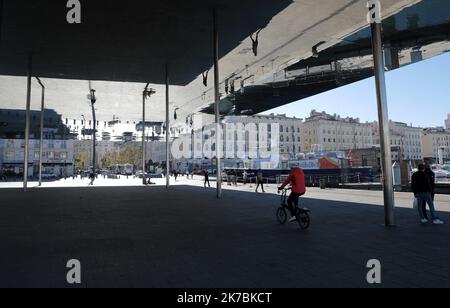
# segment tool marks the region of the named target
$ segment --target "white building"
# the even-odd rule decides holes
[[[166,161],[166,143],[164,142],[160,142],[154,141],[156,142],[148,142],[146,145],[146,161],[150,161],[150,160],[154,163],[160,163],[160,164]],[[171,160],[173,156],[169,153],[170,157]],[[169,149],[171,148],[171,144],[169,144]]]
[[[224,123],[241,123],[245,125],[250,123],[259,124],[263,123],[266,124],[279,124],[280,135],[279,146],[279,152],[281,160],[288,160],[296,157],[296,155],[304,151],[302,133],[303,135],[303,120],[293,117],[288,117],[285,115],[279,115],[271,114],[269,115],[239,116],[229,116],[224,119]],[[271,133],[269,132],[268,138],[271,139]]]
[[[450,130],[442,127],[437,128],[428,128],[423,131],[423,144],[424,158],[431,159],[437,162],[440,160],[450,161]]]
[[[390,127],[391,141],[391,146],[395,147],[399,147],[399,156],[397,160],[423,160],[424,157],[422,139],[423,133],[423,129],[418,127],[408,126],[406,123],[391,121],[389,123]],[[380,141],[379,126],[377,122],[373,123],[374,138],[374,142],[376,145],[380,145]]]
[[[57,177],[72,176],[74,169],[74,140],[44,140],[43,149],[43,173],[55,175]],[[6,173],[12,175],[23,175],[24,153],[25,141],[22,139],[0,139],[0,153],[2,173]],[[29,177],[37,177],[39,172],[39,166],[40,140],[29,140]]]
[[[112,141],[142,141],[142,130],[138,127],[141,122],[131,121],[123,121],[116,119],[112,121],[96,121],[96,134],[97,140]],[[72,133],[78,136],[77,140],[92,140],[92,132],[94,124],[92,120],[86,119],[66,119],[68,118],[62,120]],[[154,126],[146,128],[146,132],[147,138],[159,139],[164,140],[165,138],[165,134],[161,127],[155,124]],[[87,132],[87,134],[83,135],[83,131]],[[174,131],[177,129],[173,128],[171,129]]]
[[[342,118],[337,115],[330,115],[324,112],[318,112],[313,110],[309,118],[306,119],[303,128],[303,136],[304,144],[303,148],[308,152],[317,150],[318,148],[324,151],[345,151],[353,149],[361,149],[373,147],[373,136],[371,123],[360,123],[360,119],[348,118]]]
[[[450,114],[448,114],[448,117],[446,121],[445,119],[445,125],[446,129],[450,130]]]

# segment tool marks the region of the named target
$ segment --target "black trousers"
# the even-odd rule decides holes
[[[287,202],[290,212],[291,212],[291,216],[295,216],[296,214],[296,208],[298,207],[299,197],[302,195],[297,193],[291,192],[290,196],[288,198]]]
[[[427,205],[426,201],[423,201],[421,205],[420,205],[422,209],[422,212],[425,218],[428,219],[427,210]],[[433,202],[434,202],[435,197],[435,193],[433,192],[431,193]]]
[[[257,192],[260,186],[261,186],[263,192],[264,192],[264,188],[262,180],[260,183],[259,180],[256,188],[256,190]]]

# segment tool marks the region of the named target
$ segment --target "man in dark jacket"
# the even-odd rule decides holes
[[[418,172],[414,173],[412,177],[412,183],[411,183],[415,198],[417,198],[418,204],[418,209],[419,215],[421,219],[421,223],[427,223],[428,219],[424,215],[422,207],[422,202],[428,203],[430,210],[432,220],[434,225],[440,225],[445,223],[436,217],[434,203],[432,197],[432,192],[433,188],[431,183],[430,178],[425,171],[425,164],[419,164],[418,168]]]
[[[259,187],[261,186],[263,194],[264,192],[265,194],[264,186],[264,182],[263,173],[261,169],[259,169],[257,173],[256,180],[257,186],[255,191],[258,192]]]
[[[204,170],[204,185],[205,189],[207,184],[209,188],[210,187],[209,174],[208,170]]]
[[[427,163],[425,163],[425,168],[424,172],[428,175],[430,181],[431,187],[431,196],[434,203],[435,193],[435,174],[432,170],[430,165]],[[426,204],[425,200],[421,205],[422,206],[422,210],[424,217],[424,218],[428,219]]]

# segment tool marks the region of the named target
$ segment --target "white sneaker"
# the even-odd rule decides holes
[[[434,221],[433,219],[433,224],[436,225],[442,225],[445,223],[443,221],[439,219],[435,219]]]
[[[297,220],[296,216],[293,216],[289,221],[289,222],[293,222]]]
[[[429,222],[428,219],[424,218],[425,219],[421,219],[421,223],[424,224],[428,223]]]

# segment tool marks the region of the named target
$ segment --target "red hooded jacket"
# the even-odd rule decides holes
[[[300,168],[298,167],[294,167],[290,173],[289,176],[285,182],[283,183],[282,188],[283,188],[292,183],[292,192],[294,193],[301,194],[305,194],[306,192],[305,179],[304,171]]]

